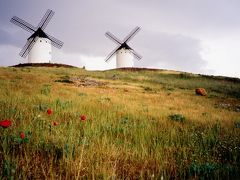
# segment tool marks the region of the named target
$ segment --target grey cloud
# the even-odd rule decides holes
[[[16,56],[15,53],[20,51],[20,49],[14,46],[8,45],[0,45],[0,60],[1,66],[9,66],[23,62],[21,61],[23,60],[19,57],[21,56]]]
[[[206,65],[206,61],[201,56],[202,49],[201,44],[202,39],[214,38],[233,33],[237,33],[240,28],[239,9],[240,5],[240,1],[234,0],[224,1],[226,0],[203,0],[199,1],[185,0],[186,1],[172,0],[168,1],[164,0],[124,0],[120,1],[114,0],[90,0],[86,1],[80,0],[74,0],[70,1],[64,0],[60,1],[56,0],[29,1],[25,0],[18,1],[12,0],[0,0],[0,45],[11,45],[21,48],[24,44],[30,35],[19,27],[15,27],[9,21],[12,16],[15,15],[36,26],[41,19],[47,9],[52,9],[56,12],[46,29],[47,33],[63,41],[64,45],[61,52],[69,56],[65,56],[61,53],[55,58],[68,57],[72,59],[69,64],[80,55],[103,57],[107,55],[116,45],[104,36],[105,31],[109,31],[121,39],[122,39],[137,25],[143,28],[129,44],[134,49],[143,56],[143,60],[135,62],[136,66],[167,68],[196,72],[203,71]],[[13,28],[17,30],[10,33],[5,31],[1,27]],[[17,58],[19,52],[15,52]]]
[[[23,47],[26,42],[27,37],[26,35],[30,36],[30,34],[26,34],[25,32],[17,31],[13,33],[11,33],[8,31],[1,28],[0,29],[0,45],[11,45],[19,47]]]
[[[162,33],[149,33],[145,32],[142,36],[147,36],[144,42],[143,37],[137,38],[140,47],[135,50],[144,56],[142,60],[138,62],[138,61],[135,62],[136,66],[145,67],[153,67],[164,68],[169,67],[167,68],[173,69],[192,72],[202,72],[206,66],[207,63],[201,56],[202,49],[200,40],[189,37],[182,35],[177,35]]]

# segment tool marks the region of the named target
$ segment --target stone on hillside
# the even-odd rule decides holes
[[[196,92],[197,95],[206,96],[207,94],[206,90],[203,88],[196,88],[195,92]]]

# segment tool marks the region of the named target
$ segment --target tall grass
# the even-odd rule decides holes
[[[240,178],[240,144],[240,130],[234,123],[239,120],[239,112],[216,107],[216,102],[223,99],[227,101],[235,98],[233,105],[240,104],[239,99],[231,94],[228,87],[235,91],[240,87],[239,83],[212,79],[175,74],[165,74],[161,72],[127,72],[123,71],[89,72],[81,69],[55,68],[0,68],[0,119],[12,119],[12,126],[3,130],[0,126],[0,178],[5,179],[11,178],[20,179],[41,179],[45,178],[62,179],[94,178],[99,179],[118,178],[125,179],[138,179],[203,178]],[[107,86],[85,87],[77,87],[64,81],[56,81],[64,77],[89,77],[106,82]],[[194,95],[194,88],[200,86],[206,88],[211,95],[211,89],[222,87],[212,98],[199,97]],[[180,114],[184,121],[174,121],[169,118],[175,114]],[[87,118],[84,122],[79,118],[83,113]],[[46,114],[49,107],[54,111],[51,115]],[[21,131],[25,133],[25,139],[20,138]],[[111,79],[116,73],[119,79]]]

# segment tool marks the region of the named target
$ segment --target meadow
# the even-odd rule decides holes
[[[0,127],[0,179],[138,179],[240,179],[240,80],[235,78],[206,76],[165,70],[130,70],[88,71],[78,68],[48,67],[1,67],[0,72],[0,120],[11,120],[11,125],[7,127]],[[199,96],[195,94],[195,88],[204,87],[209,95]]]

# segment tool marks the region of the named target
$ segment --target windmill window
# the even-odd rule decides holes
[[[42,40],[39,41],[42,42]]]

